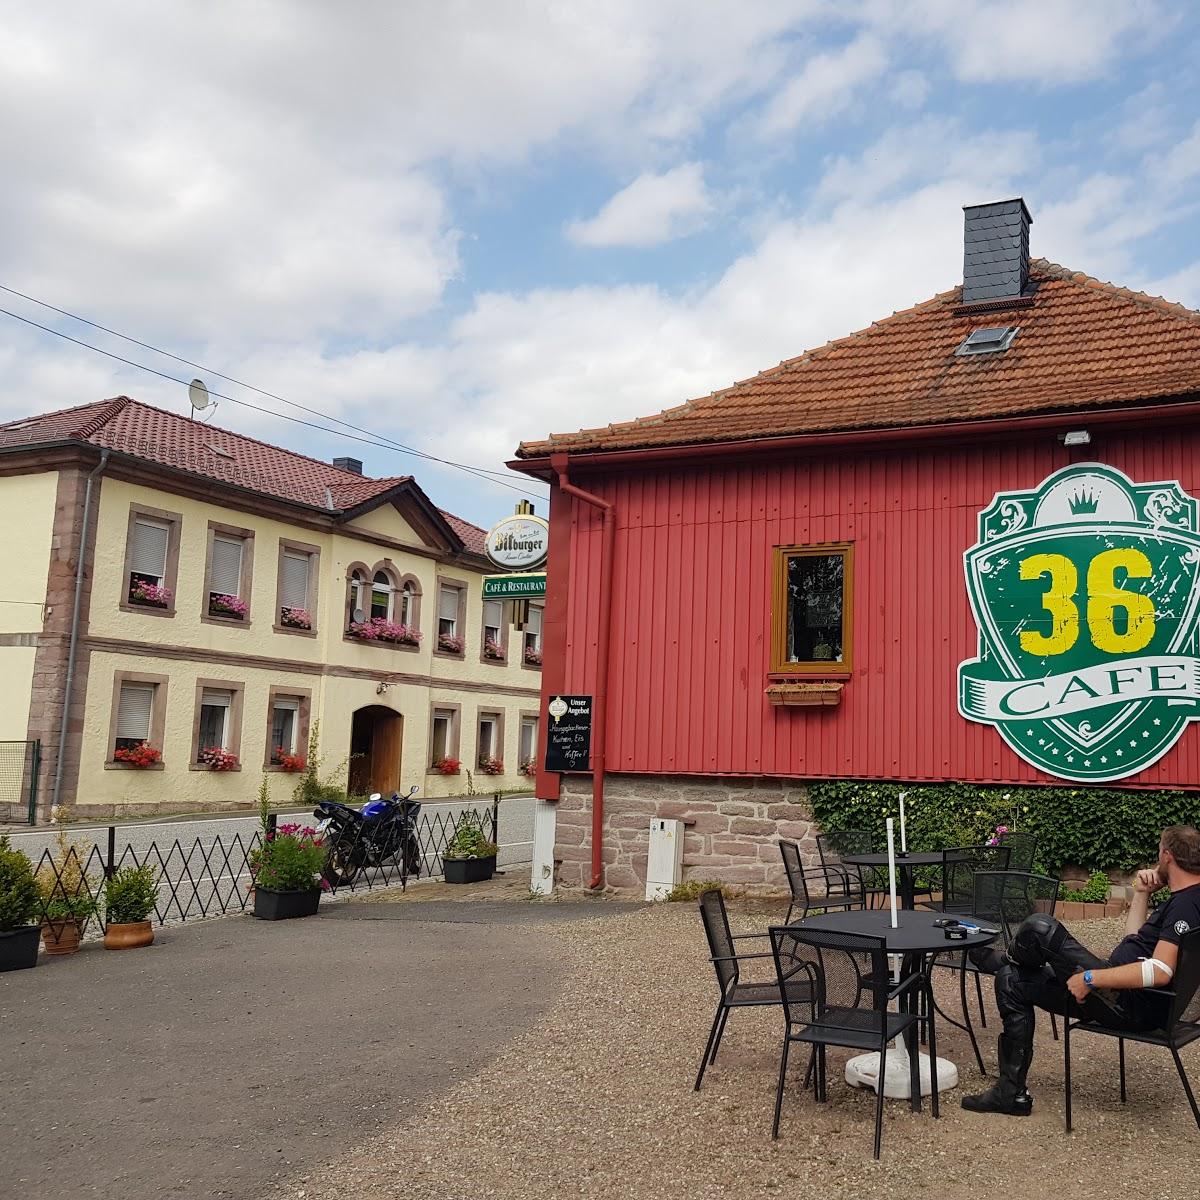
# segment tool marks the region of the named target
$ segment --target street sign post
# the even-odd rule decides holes
[[[503,599],[507,600],[544,597],[546,593],[546,573],[531,573],[500,576],[485,576],[483,580],[483,599]]]

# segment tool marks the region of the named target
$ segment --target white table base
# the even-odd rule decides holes
[[[885,1097],[910,1099],[911,1093],[909,1056],[903,1042],[898,1040],[889,1047],[883,1089]],[[852,1057],[845,1066],[845,1080],[851,1086],[877,1089],[880,1056],[877,1052]],[[938,1090],[941,1095],[958,1084],[958,1072],[954,1063],[939,1057],[937,1061]],[[921,1052],[919,1056],[921,1095],[929,1095],[932,1091],[931,1059],[927,1053]]]

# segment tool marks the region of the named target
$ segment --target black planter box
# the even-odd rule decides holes
[[[303,891],[276,891],[255,887],[254,912],[255,917],[266,920],[281,920],[315,915],[318,910],[322,888],[318,887]]]
[[[31,968],[37,965],[40,930],[39,926],[33,925],[0,932],[0,972]]]
[[[493,877],[496,865],[496,855],[485,858],[465,859],[455,859],[445,858],[443,862],[445,882],[449,884],[467,884],[485,881]]]

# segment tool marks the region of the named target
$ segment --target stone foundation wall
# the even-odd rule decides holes
[[[786,892],[786,880],[777,843],[782,838],[799,842],[806,864],[817,865],[816,831],[808,808],[806,788],[793,779],[612,774],[605,778],[604,885],[615,889],[644,889],[651,817],[685,820],[683,879],[714,879],[757,893]],[[571,888],[588,886],[591,870],[592,777],[566,776],[557,808],[555,855],[560,886]]]

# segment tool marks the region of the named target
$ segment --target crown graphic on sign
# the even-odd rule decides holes
[[[1068,502],[1070,511],[1074,515],[1096,513],[1099,501],[1093,492],[1081,490],[1071,497]]]

